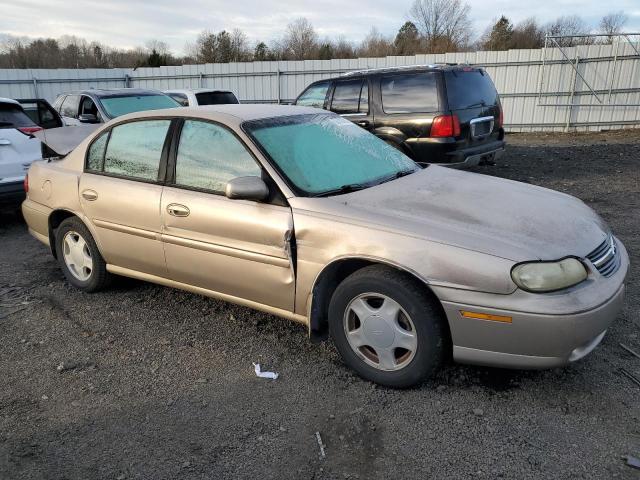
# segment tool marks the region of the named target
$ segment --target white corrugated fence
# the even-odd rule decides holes
[[[339,75],[350,70],[406,65],[442,63],[467,63],[484,67],[492,77],[502,98],[507,131],[547,131],[611,129],[640,126],[640,58],[637,43],[614,42],[614,44],[528,50],[490,51],[374,58],[188,65],[171,67],[124,69],[0,69],[0,97],[19,98],[45,98],[52,102],[59,94],[80,89],[134,87],[159,89],[209,87],[233,90],[242,102],[289,103],[312,81]]]

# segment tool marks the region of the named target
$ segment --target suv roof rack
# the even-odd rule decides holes
[[[356,70],[347,72],[340,75],[342,77],[354,75],[397,70],[409,69],[432,68],[436,68],[446,66],[470,66],[469,62],[462,62],[460,63],[440,63],[426,64],[408,65],[394,66],[380,67],[365,69]]]

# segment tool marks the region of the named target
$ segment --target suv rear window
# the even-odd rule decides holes
[[[18,105],[4,103],[0,103],[0,129],[5,128],[14,128],[35,126],[35,124]]]
[[[461,69],[445,73],[445,78],[449,107],[451,110],[455,110],[487,105],[496,105],[498,95],[492,80],[486,72],[480,69]]]
[[[230,92],[203,92],[201,93],[196,93],[195,95],[197,99],[199,105],[206,105],[229,104],[238,104],[239,102],[234,94]]]
[[[396,74],[381,77],[381,90],[383,109],[385,113],[398,113],[431,112],[439,110],[439,106],[436,74],[428,72],[422,72],[418,73]]]

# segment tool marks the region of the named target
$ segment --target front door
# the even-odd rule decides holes
[[[179,282],[200,287],[222,294],[286,310],[293,311],[295,284],[293,267],[288,247],[293,228],[291,211],[289,206],[245,200],[230,200],[224,194],[226,183],[233,178],[245,176],[263,176],[262,168],[237,136],[227,128],[214,123],[196,120],[186,120],[182,126],[175,161],[175,174],[171,185],[164,188],[161,204],[165,255],[170,278]]]
[[[95,229],[98,243],[106,262],[113,265],[165,278],[167,274],[163,248],[160,236],[161,232],[160,206],[163,174],[160,167],[167,135],[171,121],[162,119],[131,122],[116,126],[96,139],[89,148],[86,167],[79,184],[80,201],[84,212]]]

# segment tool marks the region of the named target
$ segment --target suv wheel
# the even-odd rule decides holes
[[[108,283],[109,275],[106,269],[106,264],[99,251],[94,239],[85,225],[76,217],[72,217],[63,221],[55,232],[56,250],[59,263],[66,278],[74,286],[86,292],[93,292],[101,289]]]
[[[359,270],[348,277],[338,286],[331,300],[329,308],[329,323],[331,335],[345,363],[364,378],[386,386],[402,388],[418,384],[433,374],[440,366],[444,358],[447,340],[445,321],[439,307],[427,294],[426,287],[407,275],[389,267],[376,265]]]

